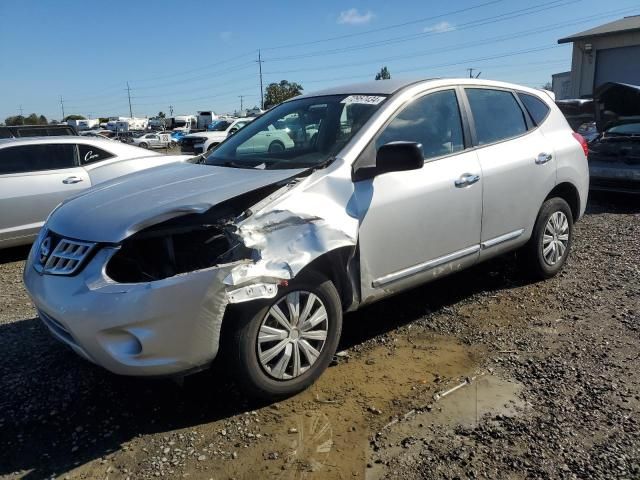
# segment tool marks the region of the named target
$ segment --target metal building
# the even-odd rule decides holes
[[[619,82],[640,85],[640,15],[626,17],[561,39],[557,43],[573,43],[572,65],[569,82],[560,98],[584,98],[591,97],[595,88],[607,82]]]

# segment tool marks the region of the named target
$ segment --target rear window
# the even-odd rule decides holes
[[[476,88],[465,89],[473,116],[478,143],[482,145],[492,143],[514,137],[526,133],[527,129],[524,114],[512,93],[508,91]]]
[[[532,95],[523,93],[518,93],[518,96],[536,125],[540,125],[546,118],[550,110],[550,108],[543,101]]]
[[[79,151],[79,158],[82,165],[89,164],[93,163],[113,157],[114,155],[106,151],[91,145],[81,144],[78,145]]]
[[[75,145],[71,144],[40,144],[38,145],[25,145],[8,147],[0,150],[0,174],[21,173],[34,171],[51,170],[75,167]]]

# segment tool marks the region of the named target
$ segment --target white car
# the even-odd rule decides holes
[[[204,132],[200,132],[184,136],[181,140],[180,144],[182,153],[190,153],[199,154],[204,153],[212,149],[224,141],[228,136],[233,134],[253,120],[253,118],[239,118],[237,119],[220,119],[213,123],[213,130]]]
[[[131,144],[143,148],[165,148],[173,146],[175,142],[169,133],[148,133],[136,138],[131,138]]]
[[[264,130],[259,132],[237,147],[237,154],[278,153],[295,147],[295,143],[286,130],[278,129],[274,125],[270,125]]]
[[[173,162],[187,160],[186,156],[161,155],[107,139],[85,136],[59,136],[55,137],[34,137],[0,140],[0,248],[32,243],[48,215],[63,200],[99,183],[137,171]]]

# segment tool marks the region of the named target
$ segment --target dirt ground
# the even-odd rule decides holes
[[[283,402],[258,406],[243,399],[221,367],[187,378],[183,386],[168,380],[147,380],[117,377],[85,361],[54,340],[41,325],[22,287],[21,277],[26,249],[0,251],[0,478],[136,479],[141,478],[237,479],[606,478],[640,478],[640,198],[594,194],[586,216],[577,225],[573,250],[564,273],[546,282],[530,283],[519,273],[510,255],[384,301],[346,316],[342,344],[334,364],[311,389]]]

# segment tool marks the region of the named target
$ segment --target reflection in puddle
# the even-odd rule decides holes
[[[238,461],[219,459],[215,462],[215,470],[222,479],[226,476],[241,479],[269,478],[294,480],[363,478],[367,469],[370,437],[393,417],[428,401],[441,384],[448,380],[457,380],[472,375],[477,362],[478,352],[467,346],[462,346],[450,338],[424,334],[397,338],[380,346],[357,355],[340,357],[338,365],[327,370],[313,387],[295,397],[259,411],[262,423],[261,440],[238,452]]]
[[[315,412],[308,416],[299,416],[295,418],[297,426],[288,429],[287,434],[293,438],[284,453],[284,469],[279,478],[295,480],[311,478],[311,474],[320,473],[326,464],[333,445],[333,434],[331,424],[328,417],[324,414],[319,412]]]

